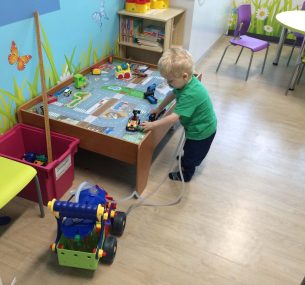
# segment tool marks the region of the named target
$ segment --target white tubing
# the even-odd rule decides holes
[[[127,209],[126,214],[128,215],[132,210],[141,206],[145,206],[162,207],[175,205],[179,203],[183,197],[185,193],[185,184],[181,164],[181,153],[184,145],[185,139],[185,135],[184,131],[183,131],[178,144],[171,163],[170,170],[172,170],[177,154],[179,157],[179,171],[182,181],[182,185],[181,190],[177,198],[171,201],[162,203],[155,203],[147,201],[149,197],[150,197],[157,193],[165,182],[168,177],[167,173],[161,183],[157,186],[156,190],[150,193],[144,197],[140,196],[135,190],[128,196],[118,200],[107,200],[116,203],[122,203],[127,201],[135,197],[140,200],[136,202]],[[75,193],[75,202],[79,202],[79,196],[81,191],[95,186],[86,181],[81,183]]]
[[[133,191],[130,195],[121,199],[117,200],[107,200],[111,202],[111,201],[117,203],[122,203],[127,201],[135,197],[138,197],[138,193],[135,191]]]
[[[86,181],[85,181],[81,183],[75,193],[75,202],[78,203],[79,199],[80,192],[83,190],[88,189],[89,189],[94,186],[95,185],[93,185]]]
[[[179,203],[184,195],[185,191],[185,185],[181,164],[181,154],[182,150],[185,140],[185,135],[184,130],[181,136],[176,150],[173,157],[171,166],[171,170],[178,154],[179,156],[179,170],[182,181],[182,185],[180,193],[177,198],[171,201],[163,203],[158,203],[146,202],[148,199],[150,197],[159,191],[161,187],[168,177],[166,173],[166,175],[162,181],[158,186],[155,191],[151,192],[147,196],[143,197],[139,196],[136,192],[137,197],[141,200],[140,201],[135,203],[128,208],[126,212],[127,215],[134,209],[141,206],[145,206],[162,207],[175,205]]]

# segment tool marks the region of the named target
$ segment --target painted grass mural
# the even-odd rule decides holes
[[[282,28],[280,24],[276,21],[276,15],[281,12],[291,10],[298,10],[302,5],[303,1],[289,0],[255,0],[241,1],[233,0],[233,6],[231,16],[229,22],[229,30],[234,30],[236,25],[237,18],[236,9],[240,4],[245,3],[251,3],[252,7],[252,17],[251,24],[249,29],[249,33],[258,34],[269,36],[279,37]]]
[[[84,68],[104,57],[111,54],[118,55],[118,44],[113,48],[109,41],[104,42],[104,44],[101,48],[93,46],[92,40],[89,41],[87,51],[83,51],[77,63],[75,64],[74,57],[76,50],[75,46],[70,56],[64,55],[65,61],[60,72],[57,71],[51,47],[45,32],[41,27],[43,41],[42,42],[43,50],[48,60],[45,64],[45,70],[46,82],[49,88],[50,88],[72,76]],[[17,79],[13,78],[13,93],[0,88],[0,135],[12,127],[17,122],[16,117],[16,110],[27,101],[37,96],[39,91],[38,89],[39,83],[39,66],[37,65],[33,81],[32,83],[25,79],[19,87],[16,80]]]
[[[40,24],[44,63],[47,88],[50,88],[63,81],[106,56],[111,54],[118,55],[118,18],[117,11],[124,7],[124,0],[92,0],[85,5],[81,2],[70,0],[60,0],[55,2],[60,2],[59,9],[42,17],[44,25]],[[41,91],[41,82],[39,72],[39,66],[35,36],[34,20],[30,17],[24,20],[20,19],[15,19],[13,13],[8,16],[11,20],[8,25],[0,26],[0,58],[3,63],[0,67],[2,74],[0,85],[0,135],[12,127],[16,122],[16,111],[19,106],[38,95]],[[105,29],[106,25],[113,28]]]

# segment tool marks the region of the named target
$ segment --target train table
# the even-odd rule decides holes
[[[145,188],[147,183],[153,152],[155,148],[167,132],[171,126],[167,126],[145,133],[137,129],[130,131],[126,127],[135,112],[140,121],[148,120],[150,110],[156,107],[163,100],[170,89],[165,80],[161,76],[154,65],[138,62],[129,62],[124,59],[108,57],[54,87],[47,92],[50,123],[50,130],[79,138],[81,148],[91,151],[128,163],[136,167],[136,190],[140,195]],[[20,107],[18,111],[19,122],[43,128],[44,126],[42,96],[38,96]],[[174,104],[167,106],[164,115],[172,112]],[[151,94],[152,89],[156,92]]]

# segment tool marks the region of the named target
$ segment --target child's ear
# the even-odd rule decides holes
[[[185,74],[184,72],[183,77],[184,80],[188,80],[189,78],[189,76],[186,72]]]

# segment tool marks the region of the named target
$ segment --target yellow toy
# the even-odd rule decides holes
[[[92,71],[92,75],[100,75],[101,74],[101,70],[98,68],[93,68]]]
[[[121,65],[117,65],[115,69],[115,76],[117,79],[121,79],[126,78],[124,79],[129,79],[131,78],[131,74],[130,67],[129,63],[122,63]]]
[[[141,13],[146,13],[148,11],[147,6],[147,1],[145,0],[136,0],[136,12]]]
[[[125,10],[131,12],[141,13],[145,13],[149,11],[151,7],[151,0],[126,0],[125,5]]]
[[[135,0],[126,0],[125,5],[125,10],[131,12],[136,12],[136,4]]]
[[[151,0],[151,8],[154,9],[164,9],[169,7],[169,0]]]

